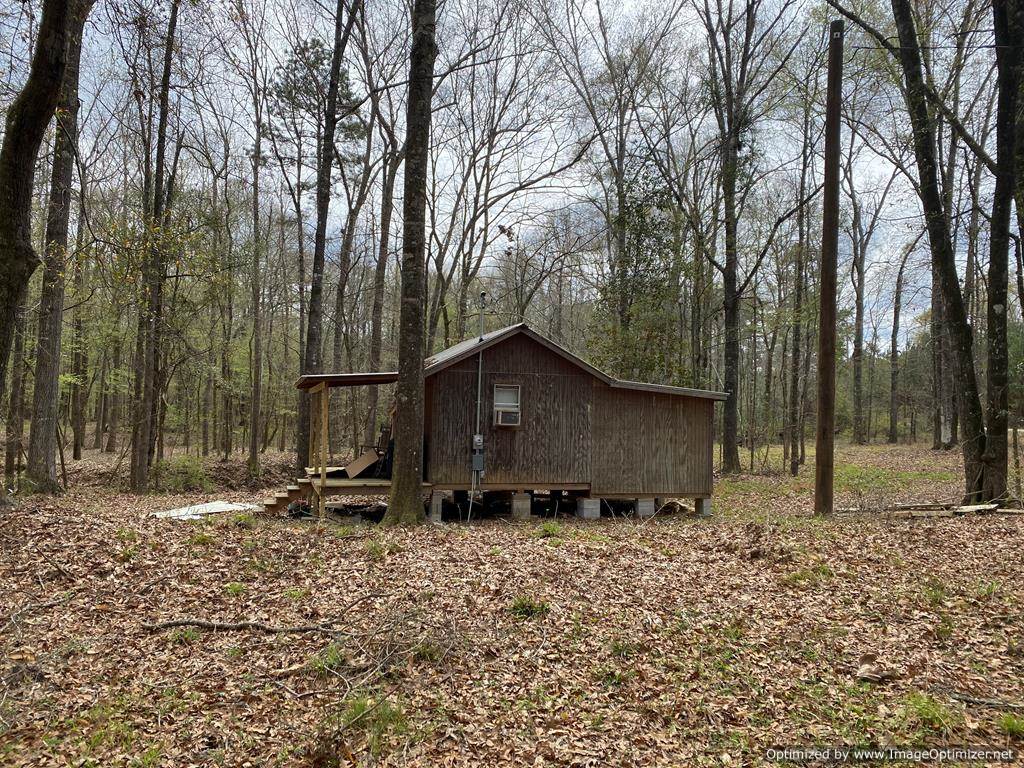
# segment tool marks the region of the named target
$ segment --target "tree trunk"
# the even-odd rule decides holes
[[[21,456],[24,422],[23,417],[24,401],[25,357],[24,350],[25,328],[25,312],[23,306],[16,313],[13,343],[13,363],[11,367],[11,387],[6,420],[5,451],[5,487],[12,490],[16,483]],[[0,497],[7,495],[0,492]]]
[[[899,358],[898,339],[905,267],[912,249],[908,248],[905,252],[898,270],[895,287],[890,346],[890,393],[888,443],[895,445],[898,441],[898,390]]]
[[[99,374],[97,384],[97,399],[95,413],[96,420],[94,427],[93,450],[101,450],[103,446],[103,436],[106,426],[109,403],[109,397],[106,384],[107,356],[103,351],[99,366]]]
[[[368,370],[372,372],[379,370],[382,360],[382,321],[384,292],[390,242],[390,231],[393,208],[393,195],[396,176],[401,159],[397,151],[392,150],[388,156],[384,170],[383,187],[381,197],[379,251],[374,273],[373,294],[373,301],[371,313],[371,332]],[[375,443],[379,392],[378,386],[371,385],[368,394],[369,399],[364,434],[364,442],[369,445]]]
[[[252,260],[251,271],[252,333],[251,384],[248,451],[248,474],[250,480],[256,480],[260,474],[259,438],[260,432],[262,393],[263,337],[261,302],[262,276],[261,264],[262,252],[262,239],[260,235],[260,174],[262,131],[262,104],[257,84],[253,82],[254,134],[254,149],[252,161]]]
[[[865,253],[862,245],[854,245],[854,288],[855,300],[854,323],[854,343],[852,357],[853,381],[853,442],[859,445],[866,443],[866,435],[863,388],[865,289]]]
[[[722,471],[726,473],[737,473],[741,471],[738,451],[739,369],[739,348],[740,298],[737,293],[738,287],[737,218],[736,208],[737,138],[727,134],[723,151],[722,184],[723,189],[725,262],[723,276],[725,340],[724,347],[724,387],[729,396],[724,404],[722,445],[723,449]]]
[[[802,422],[800,415],[801,392],[800,385],[802,316],[803,312],[804,272],[804,251],[806,232],[804,225],[806,218],[800,214],[800,235],[796,250],[796,262],[794,266],[794,302],[792,327],[793,331],[792,354],[789,374],[790,378],[787,429],[789,442],[790,474],[795,477],[798,475],[800,463],[800,442],[799,438]]]
[[[65,72],[57,109],[57,121],[46,224],[44,268],[38,318],[38,335],[26,479],[31,489],[38,492],[55,493],[61,490],[56,474],[57,429],[63,310],[72,185],[77,138],[79,68],[84,22],[89,9],[89,3],[77,4],[67,27]]]
[[[423,469],[423,440],[424,280],[426,187],[429,164],[429,143],[434,62],[436,57],[435,30],[436,0],[415,0],[412,15],[412,43],[408,92],[403,208],[404,212],[401,302],[399,346],[399,377],[396,388],[395,446],[391,496],[384,522],[390,524],[413,524],[423,520],[424,510],[422,491]]]
[[[327,228],[331,190],[331,176],[334,163],[334,142],[336,129],[341,65],[360,4],[359,0],[354,2],[346,23],[344,19],[345,0],[338,0],[336,4],[333,49],[326,100],[324,130],[319,147],[316,184],[316,227],[314,237],[314,248],[306,323],[307,331],[304,347],[303,374],[313,374],[322,372],[323,314],[323,283]],[[296,471],[303,475],[309,459],[310,439],[310,398],[307,390],[301,390],[299,399]]]
[[[952,246],[949,222],[943,211],[943,203],[938,184],[935,142],[935,122],[928,105],[919,47],[910,0],[891,0],[899,38],[899,56],[906,84],[904,94],[912,127],[914,151],[919,179],[919,189],[933,261],[939,273],[944,312],[943,323],[948,332],[955,369],[961,428],[963,432],[962,448],[965,467],[965,499],[982,500],[985,477],[984,455],[986,438],[972,352],[972,332],[968,324],[957,272],[956,258]]]
[[[148,244],[142,270],[142,295],[140,305],[139,342],[137,349],[139,356],[137,374],[141,379],[133,420],[132,460],[130,485],[135,494],[147,491],[157,429],[162,312],[165,269],[163,252],[162,231],[165,191],[165,162],[171,71],[176,27],[180,0],[172,0],[164,48],[159,98],[156,155],[154,165],[154,186],[150,214],[146,223]]]
[[[114,453],[117,449],[120,421],[121,395],[114,386],[110,389],[108,405],[108,435],[104,452]],[[115,372],[119,371],[121,367],[122,353],[121,341],[118,340],[114,349],[111,370]]]
[[[1015,157],[1017,149],[1017,123],[1024,120],[1017,112],[1020,107],[1018,96],[1024,58],[1020,44],[1024,26],[1024,4],[1019,0],[993,0],[992,5],[998,79],[996,129],[996,174],[992,206],[988,276],[986,413],[985,417],[987,437],[983,457],[986,465],[981,497],[985,500],[1002,500],[1007,496],[1008,428],[1008,338],[1007,333],[1010,221],[1015,189]]]
[[[73,436],[73,460],[81,460],[85,441],[86,411],[89,389],[86,384],[88,357],[84,334],[83,304],[85,295],[85,271],[81,254],[84,238],[84,183],[81,183],[80,197],[74,275],[76,302],[73,320],[73,355],[72,370],[74,378],[71,391],[71,417]]]
[[[30,278],[40,263],[32,244],[32,201],[37,154],[60,95],[66,63],[68,29],[73,9],[67,0],[44,0],[36,44],[27,81],[7,111],[3,143],[0,149],[0,402],[2,400],[17,314]]]
[[[946,406],[947,400],[944,389],[945,379],[943,372],[943,357],[944,335],[942,323],[942,298],[939,272],[934,262],[931,271],[931,315],[930,319],[932,392],[933,450],[940,450],[948,444],[951,436],[948,410]]]

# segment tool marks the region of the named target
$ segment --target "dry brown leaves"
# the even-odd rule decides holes
[[[670,517],[646,523],[562,521],[559,532],[499,520],[389,532],[366,528],[320,531],[309,525],[230,518],[199,524],[154,520],[149,512],[213,498],[258,502],[254,493],[137,497],[89,487],[55,500],[34,500],[4,518],[0,535],[0,762],[6,765],[212,765],[627,766],[759,764],[769,744],[890,743],[1014,743],[1002,719],[1009,709],[963,702],[950,693],[1012,703],[1024,701],[1021,516],[894,521],[858,514],[821,523],[784,510],[774,495],[744,489],[740,504],[708,521]],[[143,624],[188,617],[221,622],[253,621],[276,627],[329,626],[337,634],[147,630]],[[877,449],[875,465],[892,460]]]

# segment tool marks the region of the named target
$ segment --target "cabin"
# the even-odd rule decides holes
[[[514,517],[528,516],[533,491],[554,492],[574,503],[579,517],[600,517],[602,499],[631,500],[640,516],[653,515],[660,499],[691,498],[700,514],[710,514],[713,480],[713,422],[715,402],[726,399],[726,393],[622,380],[608,375],[523,323],[483,334],[439,352],[425,360],[424,497],[430,496],[431,517],[439,518],[445,496],[482,492],[510,492]],[[390,489],[390,425],[383,426],[380,440],[346,467],[329,467],[327,454],[328,400],[332,388],[396,382],[397,372],[302,375],[296,386],[313,394],[311,450],[307,477],[289,488],[289,495],[311,488],[321,505],[330,496],[386,494]]]

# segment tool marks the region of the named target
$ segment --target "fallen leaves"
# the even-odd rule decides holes
[[[99,765],[309,765],[338,758],[342,765],[498,766],[513,765],[617,766],[744,765],[762,761],[765,746],[780,743],[1017,743],[1009,706],[1024,699],[1022,517],[887,520],[861,514],[818,522],[802,514],[807,500],[787,481],[746,478],[712,521],[662,515],[642,527],[621,521],[510,524],[503,520],[409,530],[335,529],[262,519],[241,527],[229,520],[186,523],[155,520],[149,513],[202,500],[188,494],[134,497],[98,486],[72,490],[65,498],[34,500],[6,516],[0,535],[0,699],[0,751],[5,765],[50,765],[90,761]],[[937,460],[932,453],[899,448],[897,457],[857,448],[855,457],[902,476]],[[216,496],[251,502],[260,494],[218,492]],[[327,626],[331,633],[259,631]],[[184,619],[194,622],[151,632],[145,627]]]

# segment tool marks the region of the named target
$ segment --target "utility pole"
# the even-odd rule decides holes
[[[833,20],[829,27],[829,38],[825,132],[825,150],[822,239],[820,267],[820,292],[817,419],[815,468],[815,513],[819,517],[833,513],[834,456],[837,261],[839,218],[840,118],[844,24],[843,20]]]

